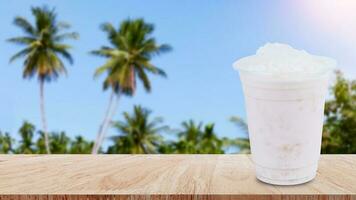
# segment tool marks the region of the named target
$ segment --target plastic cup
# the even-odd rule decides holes
[[[264,182],[277,185],[292,185],[304,183],[313,179],[316,175],[321,146],[324,106],[328,85],[330,72],[326,72],[319,75],[299,80],[292,80],[280,79],[270,75],[266,75],[240,70],[240,77],[242,82],[247,114],[248,127],[252,157],[255,165],[256,175],[258,179]]]

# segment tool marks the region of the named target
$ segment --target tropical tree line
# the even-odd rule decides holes
[[[167,154],[171,153],[186,154],[218,154],[227,153],[248,152],[248,149],[243,149],[247,147],[242,145],[246,138],[240,138],[230,139],[226,137],[219,137],[216,132],[213,123],[204,124],[190,120],[183,122],[179,128],[173,129],[164,124],[163,119],[159,117],[151,117],[151,111],[140,106],[134,106],[133,113],[123,112],[124,120],[112,122],[112,126],[117,132],[116,136],[109,137],[110,143],[107,148],[101,147],[97,152],[112,154]],[[15,154],[42,154],[47,153],[45,142],[45,137],[43,131],[37,130],[35,126],[29,122],[25,121],[19,129],[17,140],[9,133],[0,131],[0,153]],[[50,140],[49,146],[51,153],[60,154],[64,154],[68,153],[75,154],[86,154],[91,153],[94,145],[94,141],[90,141],[79,135],[74,138],[70,138],[64,131],[59,132],[51,132],[47,134]],[[173,139],[167,140],[167,134]]]
[[[11,154],[42,154],[47,153],[44,132],[40,130],[36,130],[36,127],[32,124],[26,121],[22,125],[18,131],[18,140],[15,140],[10,133],[6,132],[0,132],[0,153]],[[63,130],[62,132],[53,132],[48,135],[50,139],[49,147],[51,152],[61,154],[69,153],[74,154],[84,154],[90,152],[94,142],[90,142],[81,136],[77,136],[73,139],[67,136]]]

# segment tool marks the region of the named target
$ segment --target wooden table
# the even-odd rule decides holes
[[[0,199],[117,199],[356,199],[356,155],[323,155],[319,163],[319,169],[316,179],[306,184],[294,186],[276,186],[265,184],[256,180],[250,156],[246,155],[99,155],[95,156],[87,155],[0,155]]]

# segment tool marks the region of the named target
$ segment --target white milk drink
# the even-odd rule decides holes
[[[329,58],[311,55],[304,51],[297,50],[285,44],[269,43],[257,50],[256,55],[249,56],[234,62],[234,68],[239,71],[245,98],[249,135],[251,146],[252,158],[255,164],[256,175],[259,180],[267,183],[279,185],[289,185],[300,184],[312,180],[316,174],[320,154],[325,97],[326,97],[329,77],[336,64],[334,60]]]

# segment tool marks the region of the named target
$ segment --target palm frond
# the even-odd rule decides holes
[[[11,57],[9,62],[11,63],[11,62],[15,61],[15,60],[25,56],[29,54],[33,49],[31,47],[27,47],[29,48],[26,48],[20,51]]]
[[[116,31],[112,24],[110,23],[103,23],[100,27],[103,31],[107,32],[110,36],[116,35]]]
[[[167,53],[171,51],[172,49],[173,48],[169,45],[168,44],[164,44],[157,46],[156,42],[155,42],[154,38],[149,38],[151,39],[146,40],[142,47],[139,51],[141,54],[148,58],[152,57],[154,55],[159,55],[163,53]]]
[[[173,48],[169,45],[167,44],[164,44],[160,45],[157,49],[156,53],[159,54],[163,53],[167,53],[171,51],[172,51]]]
[[[141,61],[139,62],[142,67],[148,71],[154,74],[155,74],[159,75],[163,77],[167,77],[167,74],[164,72],[165,71],[157,67],[146,61]]]
[[[61,21],[57,23],[57,29],[60,30],[65,30],[71,28],[71,25],[70,24],[66,22]]]
[[[100,27],[102,31],[106,32],[108,36],[110,43],[115,46],[118,43],[115,41],[117,34],[117,33],[115,29],[111,23],[103,23]]]
[[[21,17],[20,18],[19,16],[14,19],[14,25],[18,26],[20,28],[27,34],[32,36],[36,34],[36,30],[35,29],[25,18]]]
[[[29,37],[14,37],[16,38],[11,38],[6,41],[14,43],[16,44],[25,45],[29,45],[37,40],[35,39],[37,38]]]
[[[116,49],[114,49],[106,47],[102,47],[102,48],[98,50],[94,50],[90,52],[91,54],[95,55],[109,58],[112,57],[120,58],[124,58],[128,57],[128,56],[127,52]]]
[[[239,153],[250,153],[250,143],[248,138],[238,138],[235,140],[235,144],[238,146],[239,150]]]
[[[150,92],[151,90],[151,84],[149,80],[149,79],[146,74],[142,68],[139,68],[137,69],[138,73],[137,73],[139,78],[142,82],[147,92]]]
[[[39,58],[39,52],[35,50],[34,50],[29,53],[24,62],[24,63],[23,78],[32,78],[35,74],[37,70],[36,71],[37,61]]]
[[[108,69],[112,68],[110,63],[112,62],[108,61],[110,62],[104,65],[99,67],[95,70],[94,77],[95,78],[99,76],[103,73],[107,71]]]
[[[248,134],[248,126],[246,122],[242,118],[235,116],[234,116],[230,118],[230,121],[234,123],[243,131],[244,131],[244,133]]]
[[[50,9],[46,6],[42,6],[44,7],[32,7],[31,9],[32,13],[35,17],[36,21],[35,23],[36,25],[36,29],[40,31],[45,31],[43,30],[50,31],[55,31],[56,29],[57,24],[56,21],[56,15],[55,10],[54,8]]]
[[[53,38],[54,41],[60,42],[64,40],[65,39],[77,39],[79,38],[79,34],[76,32],[72,32],[68,33],[65,33],[58,35]]]
[[[54,52],[58,53],[60,55],[64,58],[71,64],[73,64],[74,61],[71,55],[67,50],[71,48],[71,46],[63,44],[54,44],[52,48],[53,48]]]

